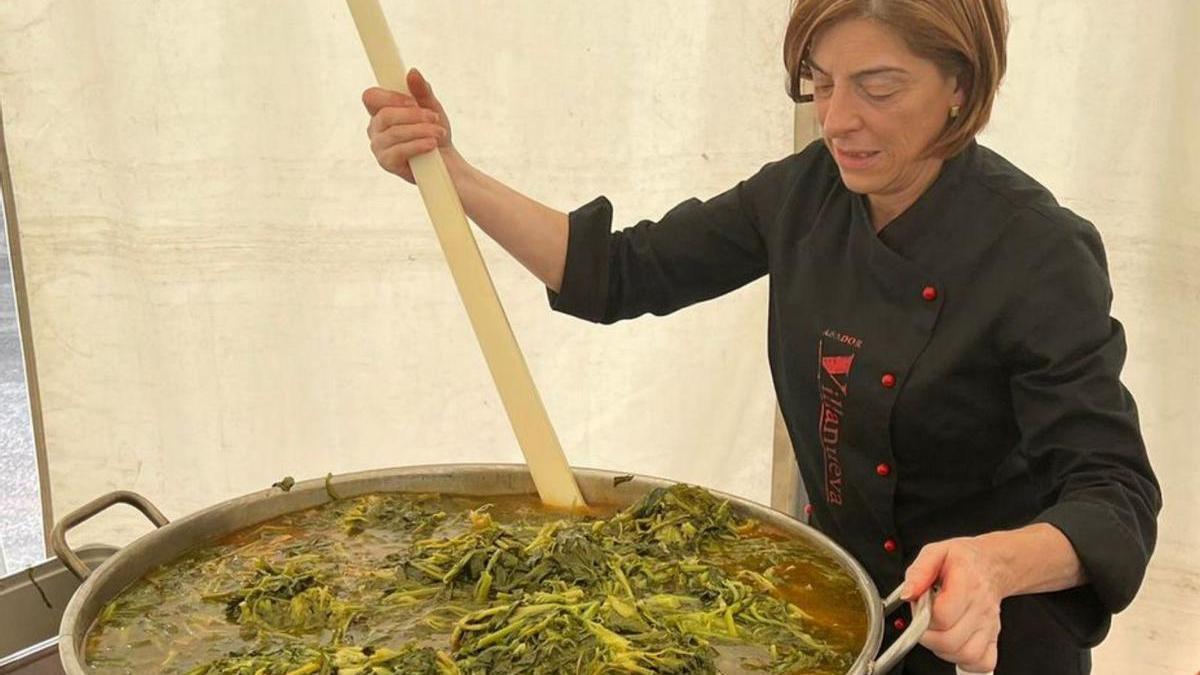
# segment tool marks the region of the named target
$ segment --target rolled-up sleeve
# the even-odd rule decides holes
[[[1103,248],[1097,231],[1087,222],[1073,221],[1065,231],[1057,233],[1029,269],[1018,271],[1026,279],[1003,323],[1012,369],[1010,381],[1014,410],[1021,434],[1023,452],[1029,457],[1031,469],[1046,477],[1047,506],[1036,520],[1054,525],[1068,537],[1081,561],[1090,584],[1102,604],[1114,614],[1130,604],[1143,579],[1156,539],[1156,517],[1161,508],[1161,493],[1142,438],[1135,401],[1119,379],[1127,351],[1123,328],[1110,314],[1112,297]]]
[[[613,209],[609,200],[602,196],[569,213],[568,249],[562,282],[558,294],[547,288],[551,309],[595,322],[603,322],[607,301],[609,262],[609,241],[611,234]]]
[[[644,220],[624,230],[612,231],[613,210],[610,202],[603,196],[569,213],[568,247],[563,278],[559,293],[548,292],[552,309],[598,323],[611,323],[649,313],[662,316],[687,306],[732,291],[766,274],[767,258],[751,184],[756,178],[761,190],[778,186],[762,185],[771,180],[763,171],[754,177],[706,201],[690,198],[671,209],[658,221]]]

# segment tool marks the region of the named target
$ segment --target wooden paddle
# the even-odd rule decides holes
[[[585,504],[536,388],[473,236],[461,203],[441,154],[437,149],[410,159],[410,165],[460,295],[541,499],[547,505],[563,508],[579,508]],[[383,88],[408,94],[405,67],[378,0],[346,0],[379,85]]]

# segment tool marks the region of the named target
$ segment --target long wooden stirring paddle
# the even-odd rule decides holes
[[[477,338],[542,501],[548,505],[563,508],[578,508],[585,504],[511,328],[473,236],[460,200],[440,152],[435,150],[410,159],[410,165]],[[378,0],[346,0],[379,85],[387,89],[408,93],[405,67]]]

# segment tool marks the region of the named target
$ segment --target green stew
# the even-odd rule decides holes
[[[526,498],[475,498],[404,494],[376,494],[340,500],[254,526],[152,571],[105,607],[86,638],[86,660],[94,673],[174,673],[197,675],[616,673],[766,673],[845,674],[864,645],[867,612],[855,583],[832,558],[801,541],[789,539],[736,512],[729,503],[698,487],[659,488],[626,509],[572,516],[547,510]]]

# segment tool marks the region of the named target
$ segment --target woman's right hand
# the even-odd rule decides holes
[[[371,117],[367,130],[371,149],[381,167],[411,183],[415,181],[409,162],[411,158],[439,147],[452,151],[450,124],[444,109],[433,93],[429,84],[415,68],[407,73],[407,83],[412,96],[376,87],[368,89],[363,93],[362,101]]]

